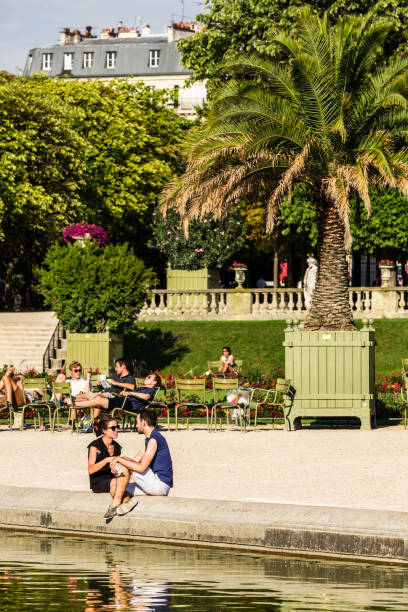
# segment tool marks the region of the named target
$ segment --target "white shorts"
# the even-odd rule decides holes
[[[139,495],[158,495],[167,496],[171,488],[167,484],[160,480],[158,476],[148,467],[145,472],[139,473],[133,470],[129,483],[126,488],[127,492],[134,496]]]

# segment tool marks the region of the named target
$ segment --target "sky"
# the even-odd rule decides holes
[[[82,31],[88,25],[93,26],[93,32],[98,34],[103,27],[117,27],[117,22],[121,20],[124,26],[132,27],[136,25],[136,19],[140,16],[143,23],[150,23],[151,33],[163,34],[172,20],[180,22],[184,10],[184,17],[186,21],[191,19],[204,8],[204,2],[189,0],[154,0],[0,0],[0,69],[18,74],[24,67],[28,52],[32,47],[56,43],[59,39],[59,32],[63,27],[77,28]]]

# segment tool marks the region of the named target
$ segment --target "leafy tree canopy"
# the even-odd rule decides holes
[[[45,259],[45,266],[41,272],[41,289],[47,304],[54,310],[66,329],[73,332],[101,332],[109,329],[113,332],[129,331],[134,325],[136,316],[143,306],[148,289],[154,281],[153,271],[145,266],[143,262],[135,256],[134,252],[127,244],[109,245],[104,248],[89,240],[84,247],[78,245],[56,246],[49,250]]]
[[[384,46],[386,55],[398,54],[404,49],[407,41],[408,23],[408,0],[381,0],[377,3],[373,0],[355,0],[351,2],[347,0],[321,0],[310,2],[299,0],[205,0],[206,11],[196,17],[203,25],[203,29],[192,37],[181,40],[178,44],[184,65],[188,68],[194,70],[193,79],[198,80],[217,77],[219,73],[220,62],[233,59],[244,52],[249,53],[256,51],[265,56],[276,57],[277,51],[272,42],[276,29],[285,30],[289,35],[294,34],[297,16],[301,7],[307,7],[321,16],[326,10],[333,23],[339,16],[350,14],[362,15],[376,5],[379,16],[385,16],[392,24],[394,31]]]
[[[52,79],[39,75],[29,78],[18,78],[0,72],[0,275],[5,274],[12,285],[20,271],[24,274],[27,285],[31,285],[32,272],[41,262],[49,245],[61,239],[63,226],[76,221],[92,222],[105,227],[111,240],[132,241],[141,254],[158,195],[168,180],[177,174],[179,161],[178,151],[188,125],[168,105],[168,94],[162,91],[154,91],[139,83],[133,84],[123,80],[82,82],[65,79]]]

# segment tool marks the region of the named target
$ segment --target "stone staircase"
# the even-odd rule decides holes
[[[0,367],[6,364],[13,364],[17,369],[22,371],[33,368],[39,371],[47,370],[54,371],[62,366],[65,356],[65,344],[62,329],[54,312],[42,311],[40,312],[20,312],[16,313],[0,312]]]

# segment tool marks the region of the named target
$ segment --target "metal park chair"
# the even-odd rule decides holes
[[[126,410],[124,407],[128,398],[124,395],[123,400],[121,407],[117,407],[112,410],[111,415],[112,419],[122,418],[122,429],[124,430],[128,423],[130,428],[134,431],[136,431],[136,423],[137,415],[134,411]]]
[[[0,405],[0,418],[4,418],[6,417],[8,421],[9,429],[11,430],[13,425],[14,419],[14,414],[13,405],[10,401],[9,403],[4,397],[4,403],[3,401]]]
[[[274,388],[269,390],[256,388],[252,390],[249,407],[251,411],[254,411],[254,431],[256,431],[259,406],[261,405],[265,405],[267,410],[271,411],[272,430],[275,428],[275,420],[276,410],[281,410],[285,421],[285,409],[287,401],[292,401],[293,397],[292,381],[289,379],[282,379],[278,378]]]
[[[51,405],[53,404],[47,396],[47,382],[45,378],[24,378],[22,382],[25,400],[24,404],[21,408],[21,416],[20,431],[23,431],[26,413],[28,409],[32,409],[34,420],[34,429],[37,430],[37,418],[38,420],[39,430],[41,422],[45,422],[46,417],[48,417],[50,428],[52,427],[52,420]]]
[[[401,389],[400,389],[402,401],[404,408],[404,429],[408,428],[407,427],[407,418],[408,396],[408,371],[403,371],[401,374]],[[408,360],[404,360],[407,361],[408,363]]]
[[[67,411],[68,417],[72,409],[74,416],[71,425],[71,435],[73,432],[75,424],[78,431],[77,417],[77,413],[74,408],[74,402],[71,393],[71,386],[70,382],[53,382],[52,386],[54,407],[55,406],[51,427],[51,431],[54,432],[56,423],[57,423],[57,427],[60,427],[60,414]],[[56,397],[60,395],[60,399]]]
[[[174,406],[175,426],[175,430],[178,431],[178,405],[184,405],[187,409],[202,408],[205,410],[206,414],[207,430],[209,431],[209,408],[206,399],[206,394],[205,379],[186,379],[176,378],[175,381],[176,400]],[[186,415],[186,429],[189,430],[189,419],[190,415]],[[199,400],[203,401],[196,401],[196,397]]]
[[[214,422],[215,432],[217,428],[217,411],[219,411],[219,415],[220,431],[222,431],[222,419],[224,412],[226,416],[226,424],[228,425],[230,421],[230,410],[234,411],[235,415],[238,415],[241,431],[243,431],[243,423],[246,423],[246,415],[242,413],[245,412],[242,406],[238,404],[239,396],[239,391],[238,386],[239,382],[239,378],[212,378],[213,392],[213,404],[211,408],[210,431],[212,431],[213,424]],[[227,395],[229,392],[229,398]]]

